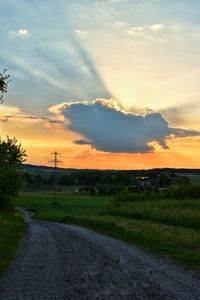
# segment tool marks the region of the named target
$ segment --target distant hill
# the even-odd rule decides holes
[[[66,168],[62,168],[58,167],[57,169],[59,173],[68,173],[68,174],[80,172],[99,172],[106,173],[104,172],[113,173],[123,172],[132,173],[153,173],[151,172],[158,173],[166,173],[185,174],[196,174],[200,175],[200,169],[196,169],[178,168],[157,168],[153,169],[133,170],[105,170],[85,169]],[[37,172],[42,173],[54,173],[54,168],[49,166],[44,166],[28,164],[24,164],[20,167],[23,171],[33,173]]]
[[[55,170],[54,167],[42,166],[38,165],[26,164],[22,164],[21,168],[24,172],[33,173],[54,173]],[[57,168],[58,172],[61,173],[71,173],[77,171],[76,169],[72,169],[62,168],[58,167],[60,168]]]

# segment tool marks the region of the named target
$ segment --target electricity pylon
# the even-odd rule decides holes
[[[55,150],[56,151],[52,153],[49,155],[53,156],[53,159],[48,162],[52,164],[53,164],[54,168],[54,182],[53,195],[53,199],[52,204],[54,205],[58,205],[57,198],[57,169],[60,164],[62,164],[64,163],[60,160],[58,160],[58,157],[62,157],[60,156],[62,155]]]

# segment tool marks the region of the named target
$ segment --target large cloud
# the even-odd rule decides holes
[[[87,101],[81,102],[67,102],[53,106],[49,110],[50,112],[64,115],[67,121],[66,126],[71,130],[84,136],[86,138],[74,142],[81,145],[90,144],[97,149],[106,152],[117,152],[136,153],[149,152],[153,151],[152,143],[155,142],[159,144],[162,148],[167,148],[166,139],[170,137],[178,137],[198,135],[200,134],[199,132],[178,128],[171,128],[168,122],[160,113],[150,112],[145,114],[144,116],[124,111],[115,100],[98,99],[89,104]]]

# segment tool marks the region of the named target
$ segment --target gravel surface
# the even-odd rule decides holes
[[[196,300],[200,299],[200,280],[193,273],[180,268],[170,263],[163,259],[159,259],[152,255],[146,253],[136,247],[130,246],[125,243],[77,226],[45,222],[29,221],[29,229],[21,244],[15,260],[8,271],[0,281],[0,300],[25,300],[68,299],[79,300],[83,299],[87,300],[102,299],[151,299],[155,300],[160,299],[165,299]]]

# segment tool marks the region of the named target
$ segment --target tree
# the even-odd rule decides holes
[[[21,144],[18,144],[16,138],[12,139],[8,137],[5,141],[0,138],[0,209],[4,209],[10,206],[12,198],[18,195],[18,192],[22,186],[23,182],[22,178],[22,174],[19,169],[21,164],[25,161],[26,154],[24,150],[21,148]]]
[[[5,73],[7,72],[5,71],[7,71],[5,68],[1,74],[0,72],[0,102],[2,105],[3,101],[3,96],[5,92],[6,94],[7,90],[8,84],[10,80],[9,77],[10,79],[10,75]]]

